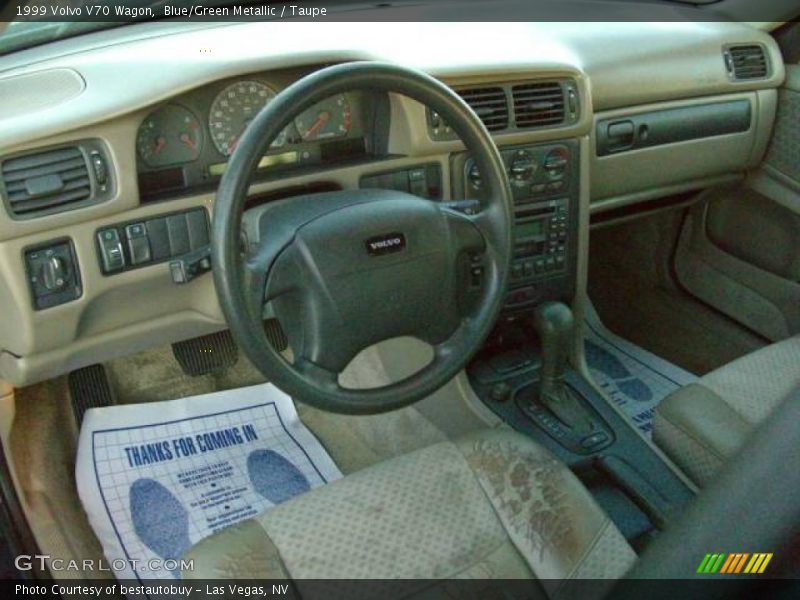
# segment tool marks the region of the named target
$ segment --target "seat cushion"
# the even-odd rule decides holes
[[[242,578],[363,579],[535,578],[553,581],[541,583],[548,595],[554,595],[566,578],[618,578],[632,565],[636,556],[618,530],[566,466],[525,436],[503,429],[486,431],[454,442],[443,442],[378,464],[297,497],[254,518],[200,542],[185,557],[194,560],[194,571],[184,573],[184,577],[206,579],[235,575]]]
[[[696,483],[702,486],[712,478],[723,463],[737,451],[754,427],[766,418],[774,408],[794,390],[800,387],[800,335],[758,350],[704,376],[696,383],[681,389],[666,398],[657,408],[654,421],[654,440],[677,465]]]

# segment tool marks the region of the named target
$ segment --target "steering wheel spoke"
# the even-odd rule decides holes
[[[456,250],[459,252],[482,253],[486,250],[486,237],[484,233],[487,224],[482,212],[474,214],[468,214],[445,207],[441,210],[445,216],[451,236],[456,245]]]
[[[272,260],[262,248],[244,259],[243,270],[243,286],[248,307],[251,315],[260,319],[263,312],[263,308],[270,298],[267,296],[267,282]]]
[[[322,388],[332,391],[336,391],[340,389],[338,378],[339,374],[331,370],[317,364],[305,357],[301,356],[296,358],[293,364],[298,373],[315,381]]]

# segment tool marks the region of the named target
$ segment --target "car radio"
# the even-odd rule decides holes
[[[514,231],[515,243],[507,307],[523,306],[546,299],[566,299],[574,292],[575,270],[577,247],[577,215],[579,174],[577,166],[578,147],[576,142],[570,140],[556,143],[501,148],[500,152],[508,172],[514,201],[515,223]],[[454,160],[454,173],[462,173],[461,181],[454,182],[454,191],[467,199],[480,199],[482,190],[481,174],[473,159],[467,155],[461,155]]]
[[[565,270],[567,254],[567,232],[568,204],[566,199],[560,198],[529,205],[515,212],[515,245],[511,276],[512,281],[524,279],[541,279]]]

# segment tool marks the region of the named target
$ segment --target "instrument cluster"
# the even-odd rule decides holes
[[[279,87],[264,78],[253,76],[209,85],[176,98],[158,107],[145,117],[138,130],[136,140],[140,193],[143,200],[176,193],[214,182],[221,176],[243,133],[259,111],[277,96]],[[294,165],[318,164],[367,155],[367,133],[363,125],[375,109],[375,100],[370,93],[354,92],[332,96],[298,115],[274,141],[258,167],[265,170]]]

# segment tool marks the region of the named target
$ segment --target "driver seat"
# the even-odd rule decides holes
[[[194,570],[182,572],[185,579],[409,579],[420,580],[537,578],[546,597],[560,596],[566,579],[618,579],[631,567],[637,557],[622,535],[570,470],[546,450],[520,434],[507,429],[486,430],[452,442],[444,442],[384,461],[294,498],[258,516],[231,527],[199,542],[183,557],[194,561]]]

